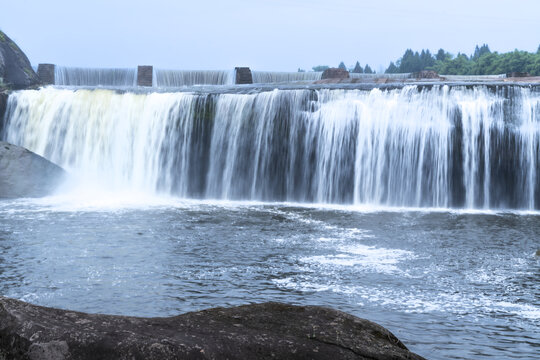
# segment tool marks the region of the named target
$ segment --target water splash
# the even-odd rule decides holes
[[[540,140],[540,95],[527,88],[505,87],[494,90],[484,86],[419,88],[412,86],[394,90],[277,90],[252,94],[138,93],[119,93],[108,90],[76,90],[48,88],[16,92],[9,96],[4,139],[27,148],[110,190],[124,190],[173,195],[189,198],[240,200],[307,202],[424,208],[513,209],[531,210],[540,208],[539,160]]]

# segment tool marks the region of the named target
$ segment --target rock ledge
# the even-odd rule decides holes
[[[0,359],[161,359],[372,359],[424,359],[410,351],[388,330],[372,322],[332,309],[314,306],[295,306],[278,303],[266,303],[227,308],[216,308],[168,318],[143,318],[82,313],[37,306],[0,296]]]

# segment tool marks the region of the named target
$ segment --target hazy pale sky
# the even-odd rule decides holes
[[[161,68],[180,69],[231,69],[236,66],[248,66],[255,70],[296,71],[298,67],[309,70],[316,65],[337,66],[340,61],[351,67],[357,60],[378,70],[400,57],[408,47],[418,51],[425,47],[435,52],[441,47],[454,54],[460,51],[471,55],[476,44],[487,43],[492,51],[506,52],[516,49],[535,52],[540,44],[540,0],[454,0],[450,1],[404,0],[355,1],[335,0],[330,1],[316,0],[233,0],[229,1],[205,0],[191,1],[149,0],[0,0],[0,28],[18,43],[33,64],[48,63],[70,66],[101,67],[130,67],[146,64]]]

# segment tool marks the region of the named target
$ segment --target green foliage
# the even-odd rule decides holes
[[[347,69],[343,61],[338,65],[339,70],[340,69],[347,70]]]
[[[440,48],[434,57],[428,50],[422,50],[420,53],[407,49],[402,57],[395,63],[391,62],[385,73],[402,73],[417,72],[423,70],[433,70],[440,74],[453,75],[489,75],[502,74],[512,72],[527,72],[534,76],[540,76],[540,46],[536,53],[531,53],[524,51],[515,50],[511,52],[500,54],[496,52],[491,52],[487,43],[480,46],[476,46],[473,54],[469,57],[465,54],[459,53],[454,57]]]
[[[367,63],[364,69],[364,73],[368,74],[372,74],[375,73],[370,67]]]
[[[306,72],[304,69],[298,68],[298,71],[299,73]]]
[[[353,70],[352,69],[352,73],[363,73],[364,71],[359,62],[357,61]]]
[[[476,45],[474,54],[473,54],[472,58],[473,60],[477,60],[482,56],[486,54],[490,54],[491,52],[487,44],[484,44],[480,47],[477,46],[479,45]]]
[[[313,71],[318,72],[322,72],[329,68],[329,66],[325,65],[320,65],[312,67]]]

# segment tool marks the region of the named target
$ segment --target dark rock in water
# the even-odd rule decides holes
[[[40,84],[39,78],[32,68],[30,62],[26,56],[16,44],[4,33],[0,30],[0,85],[3,84],[15,89],[20,89]]]
[[[7,105],[8,94],[5,92],[0,92],[0,138],[1,140],[4,122],[4,117]]]
[[[418,79],[439,79],[439,76],[437,72],[430,70],[422,70],[422,71],[411,73],[409,77],[411,78]]]
[[[63,169],[40,156],[24,148],[0,141],[0,198],[37,197],[48,195],[53,191],[65,175],[65,173]]]
[[[344,69],[338,68],[329,68],[324,71],[321,77],[321,80],[330,79],[346,79],[350,77],[350,75],[348,71]]]
[[[0,359],[184,359],[396,359],[424,359],[410,351],[391,333],[379,325],[336,310],[314,306],[295,306],[277,303],[268,303],[227,308],[216,308],[168,318],[142,318],[81,313],[31,305],[17,300],[0,297]]]
[[[508,78],[521,77],[529,77],[531,76],[530,73],[526,72],[510,72],[506,74],[507,79]]]

